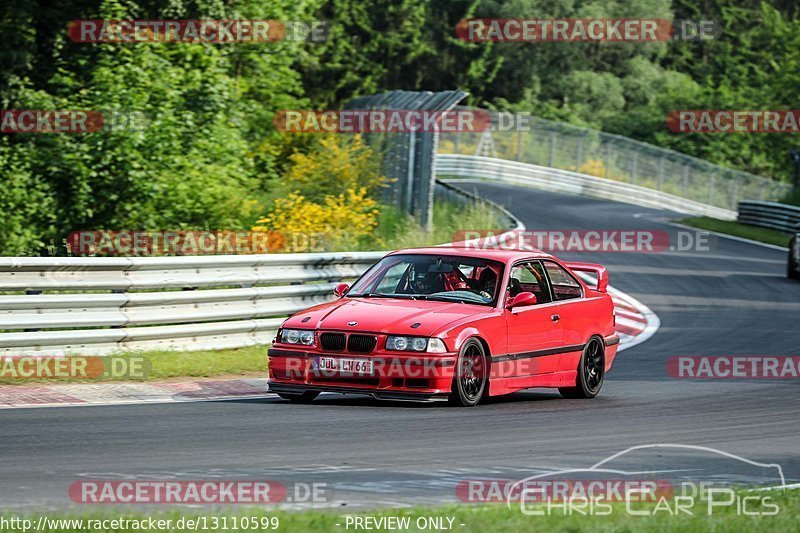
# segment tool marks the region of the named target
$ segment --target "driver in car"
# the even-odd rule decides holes
[[[490,299],[494,297],[495,288],[497,280],[497,276],[493,270],[489,267],[486,267],[481,273],[479,277],[479,294],[484,297]]]
[[[419,269],[421,270],[415,273],[414,288],[419,294],[432,294],[444,291],[444,284],[441,278],[441,274],[436,272],[431,272],[426,269]]]

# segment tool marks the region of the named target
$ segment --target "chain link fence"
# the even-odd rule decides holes
[[[774,201],[780,199],[791,190],[791,185],[748,173],[727,168],[696,158],[620,136],[527,115],[529,126],[508,131],[502,126],[511,123],[511,114],[492,113],[492,131],[470,133],[441,133],[437,153],[476,155],[501,158],[542,166],[572,171],[649,188],[713,206],[736,211],[739,201],[746,200]]]
[[[433,167],[439,134],[435,132],[418,131],[395,133],[367,133],[363,135],[371,147],[382,155],[382,167],[384,175],[391,180],[385,192],[384,199],[387,203],[399,206],[403,211],[416,217],[423,227],[429,227],[432,221],[434,194],[434,182]],[[400,110],[438,112],[449,111],[468,94],[462,91],[423,92],[403,91],[399,90],[353,99],[344,106],[348,110]]]

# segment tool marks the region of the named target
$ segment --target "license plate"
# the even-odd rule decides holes
[[[373,361],[366,359],[323,357],[317,357],[314,361],[314,369],[326,372],[337,372],[359,374],[373,374]]]

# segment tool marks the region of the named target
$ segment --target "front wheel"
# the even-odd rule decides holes
[[[566,398],[587,399],[596,397],[602,387],[604,379],[605,363],[603,342],[597,337],[592,337],[584,348],[577,370],[577,382],[575,387],[559,388],[560,394]]]
[[[798,245],[796,236],[791,241],[789,246],[789,250],[787,268],[787,276],[791,279],[800,279],[800,273],[796,259],[796,255],[795,248]]]
[[[486,355],[483,346],[479,341],[472,339],[466,342],[460,351],[456,365],[456,374],[453,379],[452,390],[449,399],[452,404],[467,407],[472,407],[478,404],[484,395],[488,381],[488,368]]]
[[[320,393],[316,391],[305,391],[301,393],[292,393],[278,392],[277,395],[281,398],[290,401],[294,403],[311,403]]]

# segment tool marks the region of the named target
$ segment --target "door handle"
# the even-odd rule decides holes
[[[550,317],[553,322],[557,322],[560,320],[560,316],[558,314],[554,314]]]

